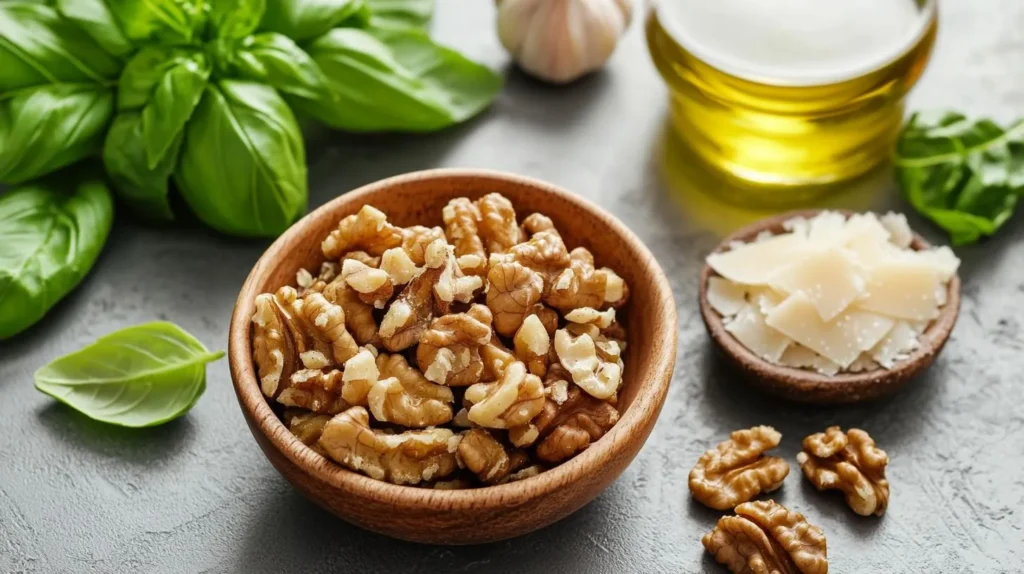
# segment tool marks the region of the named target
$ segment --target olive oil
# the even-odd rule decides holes
[[[671,122],[681,138],[704,160],[750,186],[751,198],[774,202],[806,193],[796,189],[849,179],[865,173],[886,158],[902,122],[904,96],[919,78],[930,55],[936,33],[937,11],[933,0],[654,0],[647,24],[647,40],[654,62],[671,89]]]

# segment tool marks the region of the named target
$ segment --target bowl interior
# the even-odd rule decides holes
[[[237,392],[244,409],[249,409],[262,432],[300,466],[314,464],[340,487],[360,487],[389,492],[389,497],[403,496],[394,489],[413,492],[419,500],[425,495],[458,500],[484,490],[548,488],[540,483],[564,484],[580,473],[595,471],[609,451],[623,448],[636,433],[647,436],[664,400],[674,361],[676,334],[675,308],[669,284],[647,248],[616,219],[580,198],[549,184],[513,175],[482,171],[433,170],[384,180],[336,198],[299,221],[267,250],[253,269],[239,297],[232,322],[230,358]],[[420,488],[397,486],[370,479],[324,460],[291,436],[273,414],[258,387],[251,357],[251,331],[249,323],[256,294],[295,284],[295,273],[301,268],[315,271],[324,260],[319,243],[342,217],[356,213],[363,205],[372,205],[387,214],[390,222],[400,226],[442,225],[441,210],[454,197],[477,198],[491,192],[502,193],[512,201],[520,221],[529,214],[537,211],[552,218],[569,249],[584,246],[594,254],[597,266],[608,266],[621,275],[631,289],[630,302],[618,313],[628,332],[623,381],[618,405],[622,418],[608,434],[578,456],[538,476],[517,483],[462,491],[426,491]]]

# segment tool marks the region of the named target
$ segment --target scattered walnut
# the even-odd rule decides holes
[[[480,215],[479,234],[488,252],[493,253],[503,253],[513,246],[522,241],[522,233],[517,223],[514,208],[508,199],[498,193],[492,193],[482,197],[475,203]]]
[[[386,273],[390,279],[393,285],[403,285],[409,283],[421,270],[413,261],[410,257],[407,251],[401,248],[393,248],[384,252],[381,260],[380,269]]]
[[[629,292],[623,280],[615,273],[608,268],[595,269],[593,256],[585,248],[576,248],[570,254],[570,267],[564,270],[554,279],[546,302],[553,307],[566,312],[583,307],[600,308],[605,306],[620,307],[626,303]]]
[[[342,386],[341,395],[343,399],[351,405],[368,406],[367,397],[373,385],[379,378],[379,373],[375,357],[369,349],[363,349],[345,363],[342,378]]]
[[[847,503],[855,513],[864,516],[876,515],[881,516],[886,510],[889,497],[889,484],[885,477],[885,469],[888,463],[888,454],[876,447],[873,439],[863,430],[851,429],[845,433],[837,426],[828,427],[824,433],[816,433],[805,438],[803,442],[804,451],[798,454],[797,459],[805,476],[820,490],[837,489],[845,493]]]
[[[424,265],[427,246],[438,240],[448,243],[444,232],[440,227],[428,227],[416,225],[402,230],[403,239],[402,242],[402,248],[407,252],[414,264],[418,266]]]
[[[574,456],[602,437],[619,420],[619,414],[615,407],[604,401],[599,400],[582,391],[577,385],[570,385],[563,400],[560,404],[555,396],[547,397],[541,412],[532,422],[537,428],[540,441],[536,449],[537,458],[548,463],[558,463]],[[549,389],[559,384],[559,379],[550,379]]]
[[[359,297],[364,303],[372,305],[375,309],[383,309],[393,293],[393,285],[388,273],[383,270],[370,267],[353,259],[346,259],[342,267],[342,279],[358,293]]]
[[[480,212],[474,204],[466,198],[457,198],[450,201],[442,212],[447,236],[454,246],[454,251],[463,272],[468,275],[483,275],[486,270],[487,255],[478,232],[478,222],[481,218]]]
[[[379,268],[381,261],[381,257],[372,256],[364,251],[353,251],[345,254],[342,258],[342,264],[345,261],[352,260],[363,264],[372,268]]]
[[[586,334],[574,338],[565,328],[555,332],[554,347],[560,362],[570,373],[574,382],[595,398],[606,399],[613,397],[617,391],[622,377],[622,363],[617,359],[613,362],[603,359],[609,355],[599,355],[594,340]]]
[[[557,230],[554,225],[553,221],[548,217],[539,213],[532,213],[523,220],[522,226],[524,235],[531,236],[543,231],[550,231],[558,234]]]
[[[433,320],[429,328],[421,335],[416,354],[417,363],[427,379],[436,383],[452,386],[466,386],[479,382],[484,370],[484,365],[480,355],[480,347],[487,344],[491,339],[492,334],[490,326],[492,317],[488,308],[482,305],[473,305],[466,313],[450,314]]]
[[[516,262],[503,262],[492,267],[487,275],[487,305],[494,315],[495,330],[502,336],[513,336],[535,303],[539,301],[543,287],[543,280],[539,274]]]
[[[495,439],[489,431],[478,428],[466,432],[458,446],[457,453],[459,464],[472,472],[485,484],[494,484],[506,478],[511,470],[511,462],[508,454],[500,442]]]
[[[533,374],[542,377],[546,374],[548,363],[548,357],[551,341],[548,333],[541,321],[536,315],[528,315],[515,335],[514,340],[515,352],[518,359],[526,364],[529,371]]]
[[[292,374],[288,386],[280,392],[277,401],[284,406],[303,408],[319,414],[336,414],[348,408],[348,405],[341,395],[342,381],[342,372],[337,370],[325,371],[318,369],[303,369]]]
[[[822,531],[808,523],[802,514],[791,511],[773,501],[744,502],[735,508],[736,516],[722,517],[713,531],[702,538],[702,544],[717,560],[735,574],[798,574],[827,574],[828,570],[826,539]]]
[[[344,312],[346,325],[356,341],[360,344],[369,344],[376,341],[378,328],[376,320],[373,315],[373,307],[361,300],[359,293],[345,283],[343,279],[339,278],[326,285],[321,291],[327,300],[342,307]]]
[[[773,491],[780,487],[789,470],[788,464],[782,458],[771,456],[762,456],[764,452],[777,446],[782,435],[770,426],[759,426],[748,429],[735,431],[730,434],[730,439],[721,443],[714,449],[706,451],[699,459],[689,475],[689,487],[693,496],[705,505],[718,510],[728,510],[740,503],[746,502],[761,493]]]
[[[373,256],[381,256],[385,250],[402,245],[402,233],[400,229],[387,222],[386,215],[374,207],[366,205],[356,214],[345,217],[339,223],[337,229],[333,230],[323,242],[321,247],[324,255],[327,259],[337,260],[351,251],[362,250]]]
[[[474,384],[466,390],[465,399],[472,404],[468,414],[470,421],[484,427],[498,429],[506,429],[527,423],[543,409],[545,399],[542,381],[537,376],[527,373],[525,365],[520,362],[514,362],[505,369],[501,379],[496,382]]]
[[[352,407],[328,421],[319,440],[320,445],[330,458],[341,464],[378,480],[385,480],[397,484],[417,484],[421,482],[446,477],[456,469],[455,455],[448,450],[448,442],[454,435],[450,429],[432,429],[391,434],[369,428],[369,413],[362,407]]]

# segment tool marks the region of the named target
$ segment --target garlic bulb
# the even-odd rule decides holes
[[[635,0],[498,0],[498,29],[501,42],[522,68],[532,75],[554,83],[566,83],[601,67],[613,52],[620,37],[629,25]]]

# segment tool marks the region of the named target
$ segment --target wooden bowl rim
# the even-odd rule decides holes
[[[920,337],[922,345],[892,368],[853,373],[840,373],[830,376],[804,369],[776,365],[756,355],[726,331],[721,317],[711,306],[707,297],[708,279],[719,275],[704,261],[699,282],[699,303],[701,315],[714,342],[735,361],[747,368],[755,368],[758,375],[786,388],[794,395],[803,395],[809,400],[817,400],[820,392],[826,390],[832,394],[847,392],[861,394],[869,388],[871,397],[886,393],[881,387],[897,387],[913,376],[921,362],[934,360],[948,338],[957,319],[960,304],[961,286],[958,274],[954,274],[947,285],[947,303],[940,308],[940,312]],[[777,234],[783,231],[783,222],[798,217],[810,218],[824,211],[837,211],[849,218],[855,212],[848,210],[807,209],[791,211],[761,219],[736,231],[724,238],[711,253],[727,251],[731,242],[737,241],[748,242],[761,232],[767,230]],[[911,247],[916,250],[924,250],[933,246],[914,231]]]
[[[677,318],[672,290],[665,274],[643,242],[615,217],[597,205],[556,185],[525,176],[493,170],[464,168],[442,168],[407,173],[379,180],[338,196],[306,215],[278,237],[257,261],[242,287],[233,312],[229,329],[228,356],[233,385],[241,407],[246,411],[252,422],[274,447],[302,472],[312,475],[334,488],[398,508],[407,507],[436,508],[440,510],[486,509],[518,506],[568,486],[586,475],[602,472],[602,461],[608,457],[628,450],[636,436],[646,436],[643,430],[654,426],[671,381],[677,346]],[[347,205],[363,205],[368,197],[382,190],[423,180],[444,181],[450,179],[486,179],[511,183],[555,195],[594,215],[636,253],[651,264],[654,274],[652,292],[665,302],[666,313],[655,318],[656,329],[671,351],[654,358],[652,369],[646,374],[635,373],[640,389],[613,429],[577,456],[534,477],[506,484],[469,489],[439,490],[391,484],[350,470],[314,452],[292,434],[272,410],[259,387],[252,362],[250,319],[253,313],[257,285],[274,260],[287,255],[286,246],[299,236],[304,226]],[[654,408],[640,409],[645,403]]]

